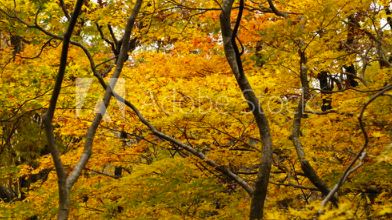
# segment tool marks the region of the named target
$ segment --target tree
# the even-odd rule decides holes
[[[269,125],[268,126],[268,121],[256,95],[249,82],[244,72],[241,59],[241,53],[236,42],[236,38],[242,15],[244,8],[244,1],[240,1],[240,5],[239,12],[234,29],[232,31],[230,19],[232,7],[234,1],[224,1],[222,5],[222,12],[220,17],[221,29],[225,53],[228,61],[239,86],[253,114],[263,143],[262,158],[260,162],[260,166],[258,175],[252,195],[252,202],[251,206],[250,219],[262,219],[263,213],[264,202],[266,198],[272,159],[272,143]]]
[[[0,102],[1,141],[0,152],[0,199],[1,217],[28,218],[92,218],[96,217],[119,218],[153,217],[160,218],[220,218],[241,219],[249,215],[250,219],[311,218],[318,216],[322,218],[386,218],[390,215],[390,182],[385,177],[390,175],[390,83],[390,49],[389,8],[387,2],[354,1],[349,3],[336,0],[295,2],[215,1],[61,1],[56,2],[44,1],[7,1],[0,4],[1,74],[2,91]],[[324,72],[330,87],[322,86],[319,75]],[[329,100],[329,109],[322,108],[324,100]],[[48,157],[49,149],[54,162]],[[57,182],[59,193],[54,189]]]

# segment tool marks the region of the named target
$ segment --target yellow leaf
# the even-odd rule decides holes
[[[372,131],[372,135],[373,137],[377,137],[377,138],[385,136],[385,134],[382,134],[382,133],[378,131],[374,131],[373,133]]]

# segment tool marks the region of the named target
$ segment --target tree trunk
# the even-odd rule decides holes
[[[67,175],[60,157],[60,153],[56,146],[52,122],[57,103],[65,73],[67,62],[68,49],[71,42],[71,37],[83,4],[84,0],[78,0],[73,11],[67,30],[62,38],[63,44],[60,61],[60,67],[56,79],[48,110],[43,118],[43,120],[48,141],[48,145],[54,162],[58,179],[59,202],[58,219],[67,219],[69,214],[70,192],[72,187],[79,177],[83,169],[87,163],[91,155],[93,142],[96,131],[110,102],[112,91],[121,72],[128,53],[130,38],[134,24],[142,3],[142,0],[137,0],[133,9],[132,13],[128,19],[127,22],[120,52],[119,57],[116,63],[116,68],[109,86],[106,89],[103,102],[99,113],[97,113],[92,123],[87,132],[85,145],[83,153],[74,168],[68,176]]]
[[[70,196],[69,190],[66,188],[65,180],[60,182],[59,183],[59,205],[58,216],[58,220],[64,220],[68,219],[69,212]]]
[[[237,18],[236,25],[232,31],[231,26],[230,17],[234,0],[224,0],[222,6],[222,12],[220,16],[220,22],[224,47],[225,55],[240,88],[252,112],[259,130],[259,134],[261,138],[263,146],[262,147],[262,152],[258,174],[255,184],[254,190],[251,201],[250,219],[263,219],[263,209],[266,197],[272,161],[272,143],[268,121],[262,108],[244,72],[239,50],[235,40],[237,36],[237,33],[241,19],[242,13],[244,6],[244,1],[242,0],[240,2],[239,14]]]
[[[55,167],[58,180],[59,204],[58,219],[67,219],[69,211],[69,190],[66,185],[66,174],[61,160],[59,151],[56,146],[55,139],[52,122],[58,99],[62,85],[64,77],[67,64],[67,59],[69,46],[71,39],[72,33],[76,24],[79,15],[84,1],[82,0],[77,0],[72,16],[67,29],[64,35],[60,61],[60,65],[56,79],[55,84],[52,95],[50,101],[48,110],[43,118],[43,122],[45,127],[45,131],[48,141],[48,147],[51,153],[52,158],[54,162]]]
[[[304,51],[299,50],[300,62],[300,75],[302,95],[298,104],[297,111],[295,114],[294,119],[292,134],[292,140],[299,160],[301,164],[301,168],[306,176],[312,183],[315,186],[322,192],[323,196],[327,196],[330,190],[324,182],[323,182],[306,158],[304,150],[300,141],[300,134],[301,122],[303,115],[304,109],[306,105],[307,100],[310,98],[309,85],[308,77],[307,76],[306,55]],[[337,200],[334,200],[335,205]]]

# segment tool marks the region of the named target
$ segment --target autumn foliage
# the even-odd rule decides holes
[[[0,8],[0,218],[21,219],[131,219],[248,219],[324,219],[391,219],[392,215],[392,92],[392,2],[384,0],[259,1],[243,0],[204,1],[186,0],[102,0],[93,1],[71,0],[1,0]]]

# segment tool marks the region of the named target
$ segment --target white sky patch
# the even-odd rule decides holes
[[[382,28],[383,26],[383,30],[390,30],[391,28],[388,24],[387,19],[380,19],[380,24]]]

